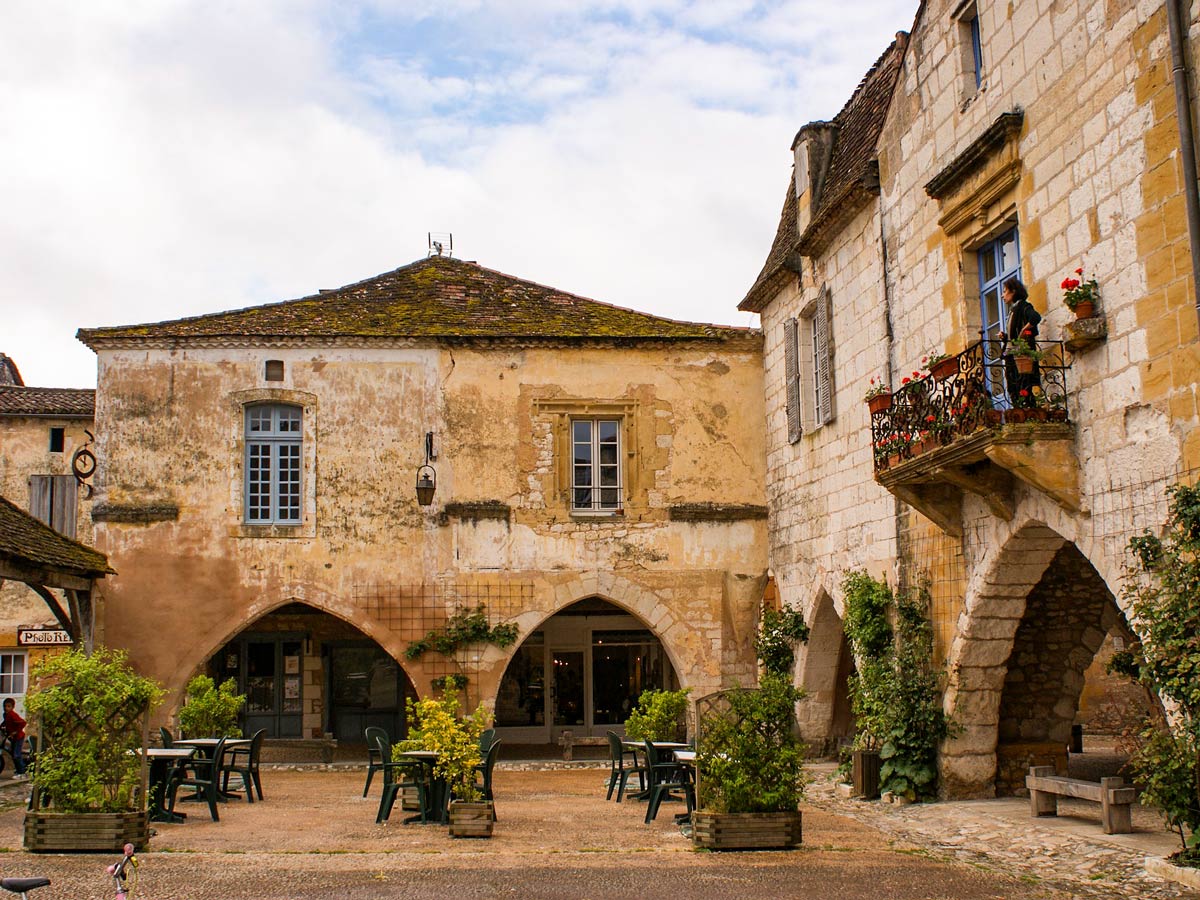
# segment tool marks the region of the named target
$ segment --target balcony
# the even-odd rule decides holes
[[[1010,521],[1014,513],[1013,489],[1018,480],[1042,492],[1069,511],[1077,512],[1080,504],[1078,466],[1074,449],[1074,429],[1067,412],[1067,377],[1069,366],[1064,345],[1058,341],[1038,341],[1040,384],[1019,398],[1015,409],[1006,394],[1002,342],[985,339],[932,367],[929,375],[911,380],[891,395],[891,405],[871,414],[875,480],[952,535],[962,536],[962,500],[966,492],[980,497],[996,516]]]

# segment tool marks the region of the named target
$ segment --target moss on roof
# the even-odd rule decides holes
[[[583,298],[449,257],[430,257],[370,279],[319,294],[285,302],[152,324],[79,330],[77,337],[90,346],[112,340],[260,337],[389,337],[449,339],[481,338],[719,340],[747,333],[747,329],[675,321]]]
[[[93,419],[95,407],[95,389],[43,388],[0,384],[0,416],[33,416]]]
[[[0,497],[0,557],[32,568],[56,570],[87,577],[101,577],[106,574],[113,574],[105,555],[88,546],[68,538],[22,510],[5,498]]]

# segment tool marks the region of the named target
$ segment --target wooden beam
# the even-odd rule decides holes
[[[46,587],[40,584],[29,584],[28,586],[44,600],[59,623],[61,627],[71,635],[73,639],[77,640],[75,629],[67,612],[63,610],[56,596]]]
[[[90,655],[94,648],[94,627],[92,599],[91,591],[83,591],[67,590],[66,594],[71,608],[72,620],[78,623],[78,632],[77,639],[83,647],[85,654]]]
[[[91,578],[87,575],[74,573],[43,567],[34,566],[12,558],[0,559],[0,578],[24,582],[31,585],[36,583],[50,587],[62,589],[90,590],[92,585]]]

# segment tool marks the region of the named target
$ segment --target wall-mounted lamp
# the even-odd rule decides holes
[[[432,504],[436,488],[436,472],[429,463],[433,455],[432,451],[433,445],[433,432],[428,432],[425,436],[425,463],[417,469],[416,492],[419,505],[428,506]]]

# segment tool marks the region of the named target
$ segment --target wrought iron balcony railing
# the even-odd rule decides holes
[[[1069,367],[1062,341],[1037,341],[1034,349],[1042,356],[1033,373],[1017,381],[1011,392],[1007,383],[1016,373],[1016,361],[1004,359],[1011,347],[998,340],[980,340],[959,354],[931,366],[929,374],[911,380],[892,393],[890,406],[871,414],[875,472],[886,470],[982,429],[1015,423],[1067,422],[1067,371]]]

